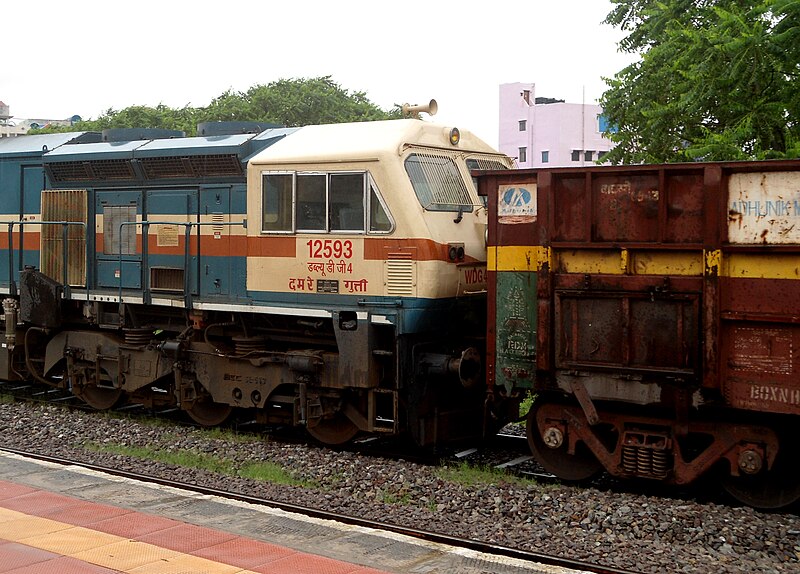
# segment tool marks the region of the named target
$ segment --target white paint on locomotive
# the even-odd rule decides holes
[[[304,127],[253,157],[248,166],[248,238],[250,247],[248,262],[248,291],[337,293],[371,296],[404,296],[434,299],[482,291],[485,287],[485,211],[470,178],[468,158],[478,158],[496,167],[510,167],[510,160],[468,132],[463,132],[457,146],[449,144],[449,128],[417,120],[399,120]]]

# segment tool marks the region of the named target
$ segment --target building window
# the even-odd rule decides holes
[[[598,154],[598,158],[597,156],[598,161],[602,161],[604,157],[608,152],[606,151],[599,151]]]
[[[581,150],[572,150],[571,156],[571,160],[574,161],[580,161],[580,156]]]
[[[527,148],[525,147],[522,147],[518,148],[518,162],[523,163],[527,162]]]
[[[584,152],[584,160],[587,161],[592,161],[593,159],[593,155],[594,151],[592,150],[588,150]]]
[[[618,130],[616,126],[610,124],[607,117],[603,114],[597,115],[598,123],[598,131],[601,133],[617,133]]]
[[[522,131],[520,132],[526,131],[526,124],[527,124],[526,120],[519,120],[519,131]]]
[[[548,163],[549,161],[549,151],[542,151],[541,154],[541,162],[544,163]]]

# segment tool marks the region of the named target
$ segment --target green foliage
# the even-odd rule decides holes
[[[500,484],[498,483],[516,484],[523,483],[522,479],[507,474],[504,470],[495,468],[488,466],[472,466],[463,461],[459,466],[447,466],[439,467],[436,471],[437,477],[443,480],[460,484],[466,486]]]
[[[236,474],[241,477],[275,484],[310,487],[317,487],[315,483],[296,479],[279,465],[271,462],[254,462],[243,465]]]
[[[233,462],[200,453],[185,450],[171,451],[157,448],[134,446],[115,443],[87,443],[83,447],[96,452],[104,452],[148,460],[189,468],[199,469],[229,475],[234,474]]]
[[[213,472],[229,476],[235,476],[282,485],[312,487],[316,486],[313,482],[298,480],[279,465],[271,462],[253,462],[245,463],[240,466],[231,460],[188,450],[182,450],[172,451],[159,448],[143,446],[134,446],[116,443],[90,443],[83,444],[85,449],[97,452],[103,452],[159,462],[176,466]]]
[[[620,50],[641,54],[641,59],[625,68],[607,81],[609,85],[600,102],[609,121],[617,130],[606,135],[618,144],[605,158],[613,163],[639,163],[755,159],[798,157],[800,97],[795,85],[800,69],[800,0],[612,0],[615,6],[605,21],[629,33],[620,43]]]
[[[519,412],[521,417],[527,415],[535,400],[537,395],[531,392],[532,391],[527,391],[526,396],[522,400],[520,406]]]
[[[31,130],[30,134],[75,131],[100,131],[110,128],[158,128],[184,131],[188,135],[195,135],[197,123],[216,121],[248,121],[272,123],[293,127],[306,125],[395,119],[401,117],[401,110],[396,105],[391,111],[385,111],[370,102],[365,93],[359,91],[351,92],[338,85],[328,76],[308,79],[282,79],[267,85],[255,85],[245,92],[226,91],[214,99],[207,107],[195,108],[187,106],[175,110],[160,103],[157,107],[133,106],[121,110],[107,109],[98,119],[79,122],[71,126]]]
[[[237,94],[226,92],[214,100],[203,112],[204,121],[240,120],[267,121],[291,127],[307,125],[365,121],[400,118],[399,107],[387,113],[371,103],[364,92],[350,92],[337,84],[328,76],[309,79],[282,79],[267,85],[254,85],[246,92]]]

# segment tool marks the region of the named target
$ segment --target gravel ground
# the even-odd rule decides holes
[[[490,482],[452,481],[449,477],[464,474],[443,472],[441,468],[275,441],[203,431],[166,422],[156,423],[67,410],[61,407],[0,402],[0,434],[4,445],[165,477],[352,515],[550,554],[649,573],[693,573],[706,572],[745,573],[800,572],[800,517],[787,513],[763,513],[751,509],[603,489],[540,484],[495,476]],[[191,451],[232,460],[235,468],[252,461],[270,461],[280,464],[294,477],[313,486],[286,486],[178,467],[85,448],[86,443],[97,445],[151,446],[167,452]]]

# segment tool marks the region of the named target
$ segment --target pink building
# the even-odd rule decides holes
[[[602,130],[605,126],[601,106],[568,103],[550,98],[536,98],[535,93],[535,84],[521,83],[500,84],[499,119],[499,151],[517,159],[518,167],[553,167],[590,165],[601,159],[613,147],[613,143],[602,135]]]

